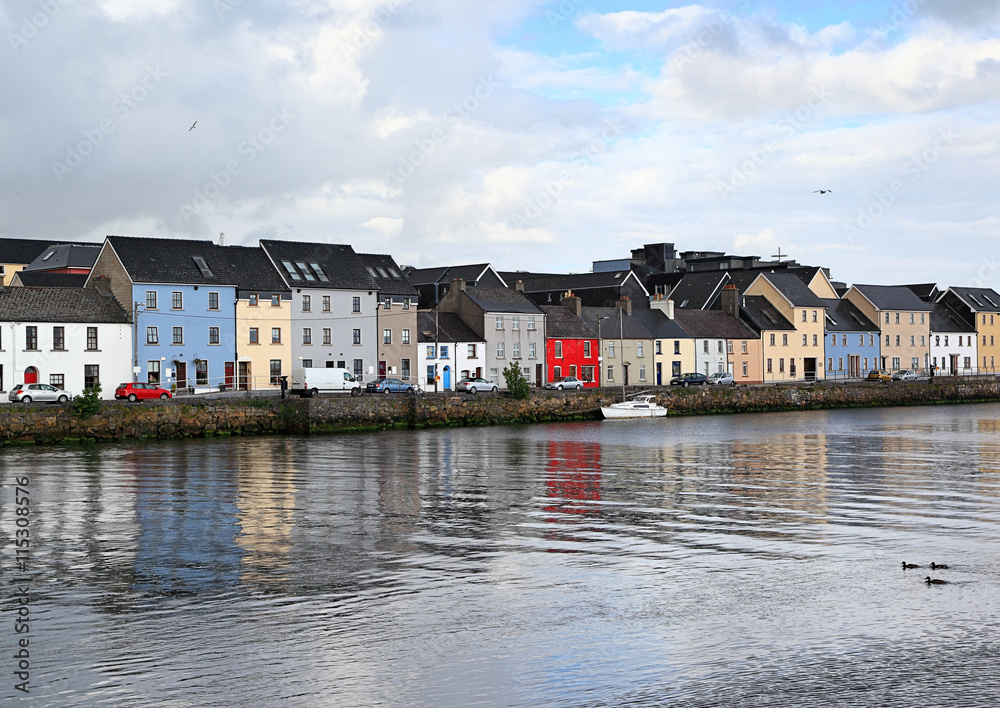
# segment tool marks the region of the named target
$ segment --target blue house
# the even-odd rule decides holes
[[[826,306],[825,345],[825,353],[827,360],[826,379],[864,378],[870,370],[880,368],[881,337],[878,325],[870,320],[850,300],[836,299],[823,299]]]
[[[238,277],[225,248],[206,241],[108,236],[88,280],[88,285],[109,290],[131,316],[133,325],[132,360],[133,378],[167,387],[232,388],[235,382],[235,365],[238,360],[235,323]]]

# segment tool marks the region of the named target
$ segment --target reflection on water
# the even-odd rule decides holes
[[[995,679],[1000,523],[1000,406],[983,405],[406,432],[321,438],[265,439],[6,451],[0,456],[2,572],[7,587],[13,583],[13,477],[27,470],[32,478],[32,693],[26,700],[41,705],[269,705],[292,698],[295,705],[858,705],[991,705],[1000,700],[1000,680]],[[928,570],[900,571],[901,562],[948,562],[947,585],[929,587],[921,581]],[[13,655],[16,637],[8,630],[0,641],[4,657]]]

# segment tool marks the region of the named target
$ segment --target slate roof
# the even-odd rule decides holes
[[[769,282],[783,295],[790,301],[793,307],[825,307],[825,302],[806,286],[804,282],[794,274],[783,272],[769,273],[761,275]]]
[[[12,280],[12,284],[16,282],[22,286],[43,287],[67,287],[80,288],[84,286],[88,277],[88,273],[54,273],[46,271],[31,271],[23,270],[16,273]]]
[[[123,323],[129,323],[128,314],[113,297],[102,295],[95,289],[81,288],[11,287],[0,289],[0,310],[3,314],[4,321],[35,322]]]
[[[620,338],[623,336],[628,339],[653,339],[653,336],[640,321],[633,316],[619,315],[620,307],[582,307],[582,318],[591,325],[594,331],[599,332],[602,339]],[[600,318],[605,318],[600,320],[600,326],[597,325]],[[624,328],[624,334],[620,331]],[[640,311],[635,309],[634,313]]]
[[[90,244],[86,245],[74,244],[59,244],[50,246],[25,267],[24,271],[43,271],[69,268],[88,269],[92,268],[101,250],[101,244]]]
[[[671,339],[685,338],[689,336],[676,320],[671,320],[664,312],[655,308],[649,309],[634,309],[632,317],[638,321],[654,339]]]
[[[690,337],[700,338],[751,339],[757,339],[758,335],[743,323],[735,319],[727,312],[719,310],[675,310],[675,317],[677,325]]]
[[[936,284],[934,283],[930,283],[926,284],[911,284],[904,286],[909,289],[922,300],[933,303],[938,297],[940,293]]]
[[[676,308],[699,309],[707,309],[715,299],[723,286],[731,279],[731,273],[724,271],[716,272],[690,273],[685,275],[674,287],[668,295],[674,302]]]
[[[446,342],[453,343],[476,342],[484,342],[485,340],[477,335],[475,331],[464,322],[458,314],[447,312],[439,312],[435,318],[435,311],[421,311],[417,312],[418,343]]]
[[[990,288],[956,287],[950,287],[949,290],[956,295],[969,307],[972,312],[995,312],[1000,311],[1000,294]]]
[[[309,243],[268,240],[261,240],[260,245],[269,256],[288,287],[305,288],[357,290],[377,290],[375,279],[368,273],[361,259],[350,245],[339,244]],[[324,281],[319,277],[310,273],[301,273],[297,263],[307,264],[318,263],[328,280]],[[289,263],[299,279],[294,278],[284,265],[284,260]]]
[[[76,243],[74,242],[12,238],[0,238],[0,263],[19,264],[28,265],[54,243]]]
[[[106,243],[114,250],[132,281],[138,283],[237,285],[237,278],[222,255],[228,247],[219,246],[207,240],[194,240],[136,237],[108,236]],[[195,256],[203,257],[212,275],[204,275],[194,260]]]
[[[827,317],[824,330],[832,332],[879,332],[879,326],[868,318],[850,301],[841,299],[823,299],[827,309],[826,311]]]
[[[540,307],[546,313],[545,332],[545,338],[572,339],[597,339],[597,330],[591,326],[568,307],[557,305],[545,305]]]
[[[961,315],[948,305],[942,302],[938,302],[933,305],[933,310],[930,316],[930,333],[938,332],[975,333],[977,329],[961,317]]]
[[[406,275],[414,286],[442,283],[448,283],[457,278],[470,282],[475,282],[491,267],[489,263],[425,268],[413,268],[408,270]]]
[[[386,295],[393,295],[406,296],[415,298],[419,295],[411,281],[402,275],[399,267],[390,255],[380,254],[357,254],[370,274],[374,273],[374,280],[379,293]]]
[[[467,287],[464,292],[481,308],[487,312],[505,312],[536,314],[543,314],[543,311],[523,294],[515,290],[507,288],[489,288]]]
[[[225,246],[220,248],[220,256],[225,262],[240,294],[244,291],[280,293],[290,293],[290,288],[286,285],[262,248],[249,246]]]
[[[741,315],[747,318],[754,328],[761,331],[768,330],[784,330],[795,331],[795,326],[791,323],[772,305],[762,296],[742,296]]]
[[[853,287],[863,295],[879,310],[902,311],[932,311],[931,305],[923,301],[906,286],[874,285],[854,285]]]
[[[559,289],[576,291],[597,288],[620,287],[630,276],[635,277],[631,270],[625,269],[620,271],[572,274],[542,274],[518,272],[504,272],[500,274],[507,283],[512,284],[519,280],[523,283],[526,292],[550,291]]]

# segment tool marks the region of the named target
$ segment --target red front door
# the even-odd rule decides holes
[[[28,367],[24,373],[24,384],[32,384],[37,383],[38,371],[35,367]]]
[[[385,378],[387,370],[386,361],[378,361],[378,374],[379,378]]]
[[[232,390],[234,385],[234,362],[225,362],[225,385],[227,389]]]

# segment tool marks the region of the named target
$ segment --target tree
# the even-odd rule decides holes
[[[93,387],[84,390],[83,394],[74,396],[71,407],[75,414],[83,418],[91,417],[100,411],[101,403],[100,393],[102,389],[99,381],[95,381]]]
[[[503,371],[503,375],[506,382],[508,391],[513,398],[518,399],[527,399],[530,395],[531,386],[516,362],[511,362]]]

